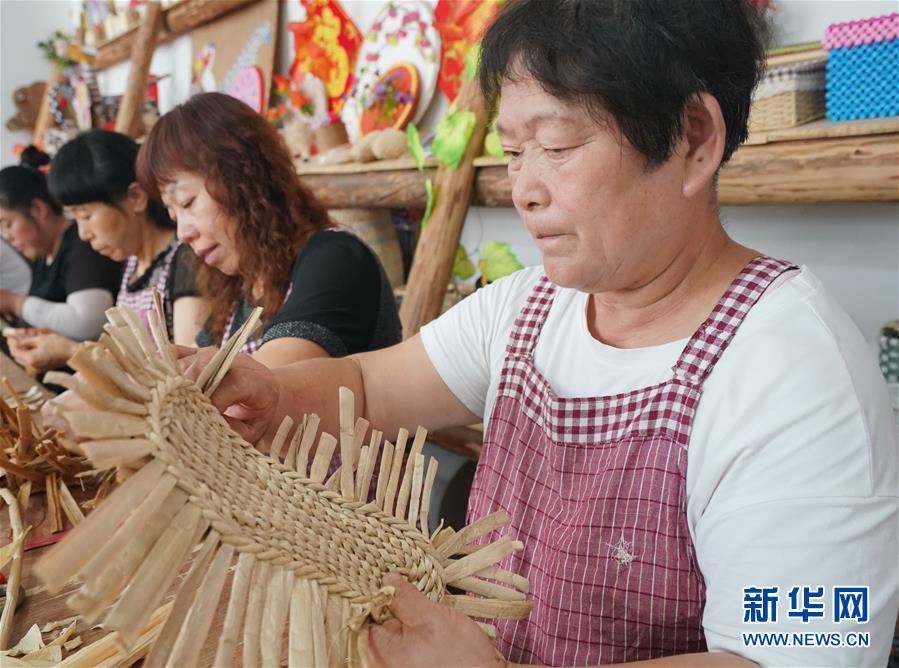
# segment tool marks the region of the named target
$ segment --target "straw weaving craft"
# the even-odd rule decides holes
[[[523,545],[507,536],[484,546],[478,540],[509,522],[504,514],[491,515],[457,532],[447,527],[430,535],[427,518],[437,463],[422,456],[426,432],[419,427],[407,452],[408,432],[401,430],[394,445],[353,415],[353,393],[340,389],[340,435],[318,433],[318,416],[308,415],[295,430],[289,417],[281,424],[268,457],[234,433],[209,400],[258,320],[259,309],[220,350],[195,382],[182,376],[157,315],[150,314],[151,339],[135,312],[114,307],[99,342],[83,344],[69,363],[85,380],[57,374],[52,381],[78,392],[92,409],[66,414],[86,456],[96,468],[116,466],[132,473],[95,511],[37,564],[38,574],[52,592],[74,578],[83,584],[68,601],[87,623],[101,622],[127,651],[153,623],[161,623],[145,665],[196,665],[205,642],[217,645],[214,665],[358,665],[357,640],[371,620],[386,620],[393,591],[380,585],[385,573],[399,571],[427,597],[478,618],[521,618],[530,611],[526,580],[495,565]],[[152,617],[183,566],[191,564],[162,623]],[[344,465],[325,480],[335,450]],[[373,501],[367,498],[377,464],[381,464]],[[225,611],[223,623],[212,623],[218,607]],[[448,585],[477,596],[447,593]]]

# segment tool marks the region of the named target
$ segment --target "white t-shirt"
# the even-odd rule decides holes
[[[705,384],[695,416],[689,445],[686,489],[688,522],[708,594],[703,621],[708,649],[731,651],[764,665],[886,665],[899,605],[899,478],[896,431],[884,381],[860,332],[810,271],[804,268],[768,290],[750,311]],[[471,411],[488,419],[494,402],[508,338],[517,315],[543,271],[540,267],[525,269],[479,291],[421,330],[422,340],[433,365],[450,389]],[[586,324],[587,294],[559,288],[535,350],[535,365],[560,397],[606,396],[641,388],[668,380],[687,339],[647,348],[617,349],[594,340]],[[870,647],[745,647],[742,633],[786,632],[792,645],[799,641],[791,633],[838,633],[869,632]],[[833,622],[833,587],[869,585],[869,623]],[[776,624],[744,624],[744,587],[779,587]],[[789,590],[796,586],[824,587],[825,618],[803,622],[790,616]]]
[[[0,289],[8,290],[20,295],[27,295],[31,283],[32,275],[30,265],[5,239],[0,239]]]

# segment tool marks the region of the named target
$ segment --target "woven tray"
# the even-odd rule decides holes
[[[157,624],[145,665],[195,665],[208,636],[218,640],[214,665],[231,664],[238,654],[246,665],[358,665],[357,639],[369,622],[387,618],[392,589],[380,587],[384,574],[397,570],[429,598],[480,618],[522,618],[530,611],[526,580],[494,565],[523,545],[507,536],[485,546],[476,541],[509,522],[507,515],[491,515],[458,532],[448,528],[429,535],[427,519],[436,461],[427,464],[421,452],[427,432],[419,428],[406,458],[407,432],[402,429],[394,446],[374,430],[367,439],[368,422],[354,418],[352,393],[341,389],[339,438],[318,431],[318,417],[308,415],[294,432],[289,418],[281,425],[268,457],[236,435],[208,400],[258,320],[258,311],[222,349],[194,383],[181,375],[156,313],[149,318],[153,341],[133,311],[114,307],[100,342],[83,344],[69,363],[87,382],[56,373],[52,380],[79,393],[95,409],[66,414],[76,436],[91,439],[80,447],[97,467],[116,466],[133,474],[77,528],[37,564],[38,574],[52,593],[76,576],[83,584],[68,602],[89,624],[101,618],[126,650],[145,640],[144,629]],[[154,612],[194,548],[201,546],[161,624]],[[374,501],[365,498],[377,461],[381,472]],[[343,464],[329,481],[324,480],[333,454],[338,448]],[[89,647],[66,660],[72,665],[96,660]],[[218,606],[228,606],[222,627],[212,628],[213,614]],[[449,584],[479,597],[447,594]]]

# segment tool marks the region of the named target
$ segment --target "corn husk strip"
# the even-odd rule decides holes
[[[146,456],[153,454],[156,448],[156,444],[148,439],[134,438],[132,439],[113,439],[89,441],[79,444],[79,446],[95,468],[100,469],[110,468],[128,462],[135,462]]]
[[[174,666],[193,666],[198,665],[199,656],[210,629],[226,578],[234,553],[234,548],[230,545],[221,545],[201,584],[196,598],[182,627],[168,663]]]
[[[259,561],[254,568],[246,611],[246,616],[243,629],[243,668],[257,668],[260,664],[261,653],[260,646],[260,636],[265,597],[267,593],[271,570],[271,563],[267,561]]]
[[[494,617],[508,619],[522,619],[527,616],[532,607],[532,602],[527,600],[517,601],[497,601],[481,599],[463,595],[448,595],[444,597],[443,602],[471,617],[489,618]]]
[[[293,420],[290,416],[285,416],[280,424],[272,441],[270,448],[270,456],[279,461],[281,452],[293,425]]]
[[[415,528],[419,519],[420,501],[423,487],[424,465],[424,456],[418,453],[415,457],[413,466],[412,483],[408,516],[407,520],[412,527]]]
[[[44,377],[44,382],[61,386],[76,393],[83,399],[93,406],[99,409],[139,416],[146,416],[148,412],[145,404],[132,401],[108,393],[80,381],[70,374],[50,370]]]
[[[450,563],[444,570],[445,581],[451,583],[461,578],[466,577],[500,561],[514,552],[523,549],[523,543],[513,540],[506,535],[493,543],[482,547],[478,551]]]
[[[86,518],[71,493],[68,487],[64,482],[60,481],[59,486],[59,496],[62,508],[66,516],[69,520],[72,526],[78,526]]]
[[[441,556],[446,557],[459,553],[463,546],[467,545],[481,537],[501,528],[510,522],[511,518],[504,511],[497,511],[476,521],[457,532],[444,542],[440,543],[437,549]]]
[[[97,545],[102,545],[127,516],[153,489],[161,479],[165,471],[165,463],[155,460],[143,467],[122,485],[81,524],[68,535],[65,542],[56,545],[36,563],[36,571],[51,593],[55,593],[73,576],[83,567],[94,553]]]
[[[453,581],[452,586],[463,590],[470,593],[489,598],[507,601],[518,601],[526,599],[526,594],[508,586],[491,582],[471,576],[466,576]]]
[[[166,325],[164,315],[157,312],[150,312],[147,316],[147,320],[156,348],[165,363],[173,370],[178,369],[178,364],[170,344]]]
[[[409,503],[412,480],[414,473],[414,463],[419,455],[421,454],[426,440],[427,430],[418,426],[408,458],[408,462],[405,468],[402,481],[396,502],[396,508],[394,515],[399,518],[405,517],[407,507]]]
[[[127,663],[127,658],[122,652],[117,634],[113,633],[107,634],[68,657],[58,664],[57,668],[82,668],[86,666],[131,665],[136,660],[141,658],[158,635],[162,623],[168,615],[173,603],[169,602],[158,608],[148,610],[149,623],[142,629],[135,647],[127,656],[134,657],[131,663]]]
[[[111,395],[120,394],[131,400],[139,402],[145,402],[149,400],[150,394],[146,386],[137,382],[122,369],[113,355],[107,349],[96,346],[90,346],[85,348],[79,348],[70,360],[70,366],[77,371],[84,373],[87,381],[93,384],[92,377],[102,373],[114,386],[110,388],[104,385],[103,389]],[[83,368],[78,368],[73,364],[82,349],[85,354],[85,359],[78,364]]]
[[[290,598],[288,650],[288,665],[294,667],[315,665],[314,655],[313,618],[318,612],[312,608],[311,592],[307,578],[297,578],[294,582]]]
[[[18,601],[23,561],[23,544],[25,532],[22,524],[21,511],[18,500],[7,488],[0,488],[0,496],[7,504],[13,536],[13,542],[20,538],[18,545],[13,554],[7,582],[7,592],[6,601],[0,619],[0,651],[6,648],[12,628],[13,617]]]
[[[353,500],[362,500],[362,483],[364,476],[365,470],[368,466],[370,455],[370,446],[364,446],[361,450],[357,472],[356,476]]]
[[[487,623],[480,622],[476,622],[479,626],[491,640],[495,640],[497,635],[497,631],[495,626]]]
[[[167,475],[147,498],[130,516],[116,533],[96,553],[79,573],[85,584],[72,598],[72,607],[80,612],[86,622],[93,623],[124,587],[142,562],[156,541],[187,500],[187,494],[179,489],[174,489],[175,478]]]
[[[319,427],[320,419],[318,415],[314,414],[309,414],[307,418],[297,456],[293,467],[304,477],[309,477],[308,470],[309,458],[312,446]]]
[[[295,430],[290,440],[286,454],[283,462],[285,466],[292,469],[296,470],[296,457],[301,439],[307,423],[307,417],[305,414],[302,420]]]
[[[205,525],[198,507],[188,503],[179,512],[156,542],[139,567],[132,581],[103,623],[106,627],[118,631],[124,645],[131,646],[141,631],[148,623],[150,615],[178,574],[196,540],[198,533]]]
[[[429,518],[430,502],[433,490],[433,485],[436,477],[438,466],[438,462],[436,458],[431,458],[428,467],[423,489],[421,496],[421,507],[419,516],[420,530],[426,538],[429,538]]]
[[[479,571],[475,574],[477,577],[496,580],[513,587],[518,591],[525,594],[529,592],[529,585],[527,579],[520,575],[496,566],[491,566]]]
[[[325,477],[337,443],[337,439],[329,433],[322,432],[314,459],[309,474],[309,479],[315,482],[321,483]]]
[[[249,588],[254,565],[256,560],[253,554],[244,552],[239,555],[232,584],[229,602],[213,665],[219,667],[233,666],[237,642],[244,619],[244,613],[246,608]]]
[[[326,595],[314,580],[306,580],[310,592],[313,611],[320,611],[312,616],[312,620],[313,648],[315,657],[314,666],[322,668],[326,668],[329,663],[330,650],[329,652],[325,620],[325,615],[319,613],[325,610],[325,599]]]
[[[354,420],[355,401],[353,392],[349,388],[339,387],[339,430],[341,459],[340,476],[340,492],[345,499],[354,499],[354,483],[352,463],[354,459],[353,444],[355,439]]]
[[[361,451],[362,443],[363,443],[370,424],[368,420],[362,417],[356,419],[354,426],[354,436],[352,446],[353,458],[352,460],[353,464],[352,468],[356,471]]]
[[[196,383],[206,396],[212,396],[229,369],[240,350],[255,330],[263,309],[258,306],[241,327],[214,356],[201,373]]]
[[[64,524],[63,513],[59,499],[58,475],[51,474],[45,477],[45,491],[47,503],[47,515],[49,522],[49,529],[50,533],[56,533],[61,532],[64,528]]]
[[[405,450],[408,437],[408,430],[401,428],[398,433],[396,444],[394,447],[393,457],[389,479],[385,493],[383,511],[389,515],[394,515],[394,504],[400,480],[400,474],[403,467],[405,455]]]
[[[139,417],[104,411],[65,411],[64,415],[76,436],[83,438],[100,439],[111,438],[125,438],[135,436],[143,436],[147,430],[147,424],[145,420]]]
[[[179,632],[186,616],[195,599],[196,592],[212,558],[213,552],[220,540],[219,534],[214,530],[210,530],[199,551],[188,573],[183,580],[179,589],[172,608],[156,642],[153,646],[144,664],[148,668],[161,668],[167,664]]]
[[[385,441],[383,450],[381,454],[380,470],[376,491],[375,503],[377,507],[383,510],[384,508],[387,486],[389,481],[394,452],[394,447],[389,441]]]
[[[383,435],[381,431],[373,430],[371,434],[367,455],[360,455],[360,462],[359,469],[362,473],[357,475],[357,480],[356,499],[362,501],[366,501],[371,484],[371,482],[380,452],[380,445]]]
[[[346,626],[343,607],[341,597],[331,596],[322,591],[325,608],[325,626],[328,661],[329,668],[345,668]]]
[[[273,666],[280,665],[282,653],[285,626],[287,622],[288,609],[295,576],[293,572],[280,567],[275,567],[270,580],[263,613],[261,631],[261,660],[263,666]]]

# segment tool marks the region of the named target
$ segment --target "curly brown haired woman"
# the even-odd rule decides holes
[[[337,227],[299,179],[277,130],[242,102],[218,92],[198,95],[164,115],[153,129],[138,158],[138,175],[142,186],[165,203],[177,225],[177,237],[192,248],[197,258],[197,281],[200,292],[212,304],[212,314],[196,341],[203,346],[229,339],[255,305],[263,306],[263,333],[243,348],[269,367],[311,357],[338,357],[388,346],[400,341],[400,324],[388,280],[374,253],[356,236]]]

